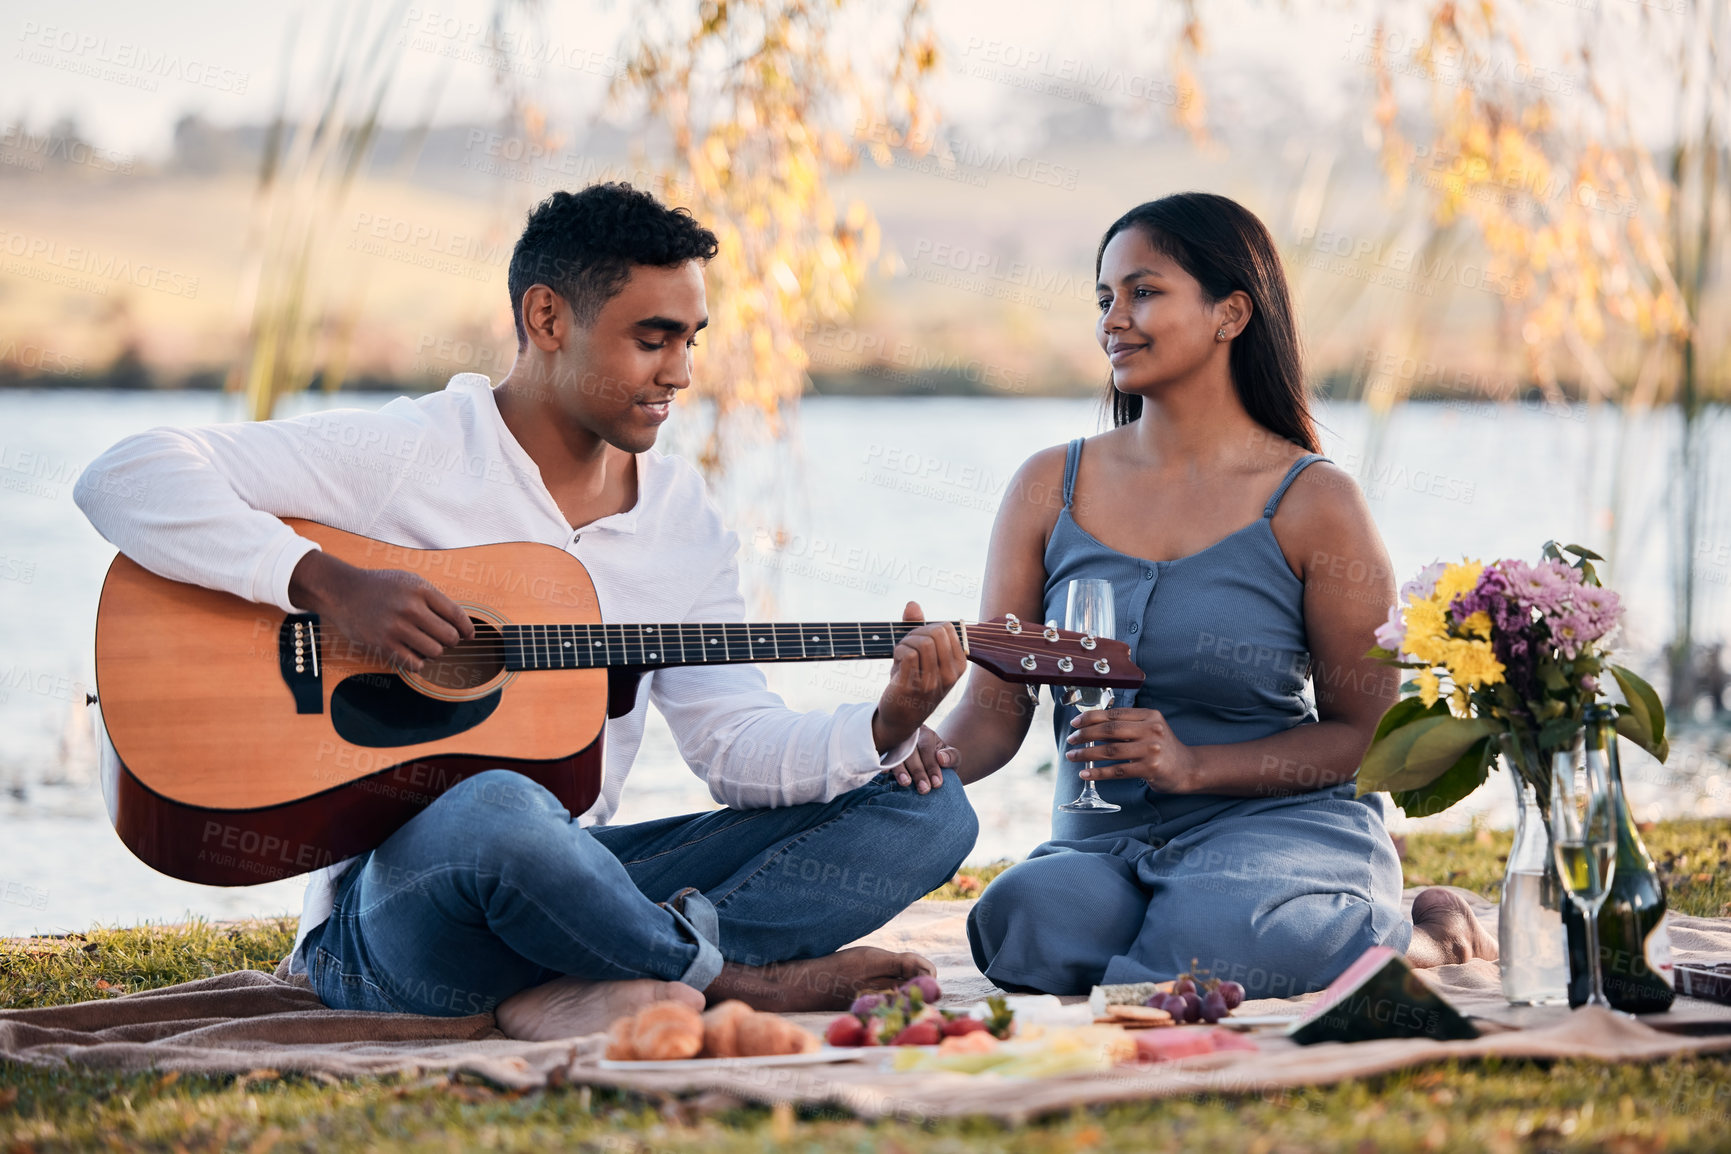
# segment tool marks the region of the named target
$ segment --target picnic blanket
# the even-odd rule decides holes
[[[654,1072],[601,1069],[602,1036],[530,1044],[503,1037],[488,1014],[453,1019],[326,1010],[303,981],[246,970],[107,1000],[0,1013],[0,1059],[46,1066],[73,1064],[119,1071],[161,1070],[204,1073],[297,1072],[324,1077],[465,1071],[511,1089],[570,1083],[613,1086],[657,1096],[707,1093],[745,1101],[835,1104],[864,1116],[892,1116],[915,1120],[968,1113],[1020,1120],[1081,1105],[1204,1093],[1279,1094],[1291,1088],[1374,1075],[1438,1060],[1492,1056],[1643,1062],[1688,1053],[1731,1049],[1731,1008],[1681,998],[1663,1024],[1724,1031],[1691,1035],[1600,1012],[1559,1008],[1512,1009],[1502,1000],[1495,963],[1478,961],[1421,972],[1454,1005],[1481,1018],[1485,1033],[1473,1041],[1395,1040],[1299,1047],[1282,1038],[1258,1038],[1259,1051],[1218,1053],[1150,1066],[1029,1081],[947,1074],[898,1075],[869,1061],[819,1066],[733,1067]],[[969,902],[919,902],[862,943],[922,952],[937,964],[946,1006],[970,1003],[994,991],[970,960],[963,931]],[[1674,917],[1671,932],[1679,960],[1731,960],[1731,920]],[[1239,1013],[1290,1012],[1307,999],[1248,1001]],[[1469,894],[1480,916],[1494,933],[1495,907]],[[811,1015],[805,1024],[820,1029],[830,1015]]]

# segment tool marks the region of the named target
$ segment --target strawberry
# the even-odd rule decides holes
[[[838,1047],[857,1047],[865,1044],[868,1032],[864,1023],[857,1017],[851,1014],[844,1014],[834,1019],[827,1028],[825,1038],[830,1045]]]
[[[929,1020],[922,1020],[906,1027],[893,1038],[891,1044],[900,1046],[909,1045],[937,1045],[942,1037],[941,1027],[936,1022]]]
[[[956,1036],[985,1031],[988,1029],[986,1022],[980,1019],[968,1017],[953,1017],[943,1023],[942,1032],[945,1037]]]

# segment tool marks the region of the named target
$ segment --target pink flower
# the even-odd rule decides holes
[[[1521,566],[1520,571],[1509,573],[1513,593],[1519,601],[1552,616],[1561,612],[1570,592],[1572,583],[1558,569],[1568,571],[1569,567],[1548,562],[1538,566]]]
[[[1581,687],[1585,692],[1592,693],[1598,693],[1598,679],[1592,675],[1587,675],[1580,678]]]
[[[1584,577],[1580,570],[1563,562],[1552,559],[1543,562],[1541,567],[1548,570],[1566,585],[1584,586]]]
[[[1603,636],[1620,619],[1621,611],[1620,599],[1615,592],[1599,587],[1585,586],[1575,592],[1573,598],[1574,605],[1590,619],[1597,631],[1595,636]]]
[[[1597,634],[1591,633],[1591,624],[1586,616],[1578,611],[1570,611],[1550,622],[1551,638],[1565,659],[1573,660],[1582,647],[1596,638]]]

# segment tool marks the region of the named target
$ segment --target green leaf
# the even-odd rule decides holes
[[[1424,716],[1443,716],[1447,714],[1447,703],[1440,698],[1430,707],[1424,706],[1421,699],[1415,696],[1399,700],[1385,712],[1373,735],[1372,744],[1384,739],[1392,731],[1415,721]]]
[[[1610,671],[1620,687],[1628,705],[1619,709],[1617,728],[1619,734],[1628,738],[1662,762],[1667,759],[1669,751],[1664,707],[1653,688],[1636,674],[1621,665],[1610,665]]]
[[[1430,784],[1449,770],[1474,743],[1482,740],[1495,731],[1496,726],[1486,719],[1445,716],[1428,716],[1395,729],[1380,742],[1374,741],[1367,751],[1358,775],[1358,795],[1385,790],[1415,790]]]
[[[1542,750],[1553,750],[1561,747],[1567,743],[1575,731],[1581,728],[1581,721],[1577,717],[1570,715],[1546,722],[1539,730],[1537,736],[1537,745]]]
[[[1600,583],[1591,561],[1604,561],[1603,557],[1592,551],[1581,546],[1572,544],[1559,547],[1555,540],[1548,540],[1543,547],[1542,554],[1545,559],[1571,564],[1581,572],[1585,583],[1599,587]],[[1564,551],[1575,556],[1576,560],[1571,562],[1563,555]]]
[[[1409,817],[1426,817],[1442,812],[1474,792],[1486,779],[1494,754],[1494,742],[1489,736],[1475,743],[1443,774],[1428,785],[1417,789],[1395,791],[1392,795],[1393,802]]]

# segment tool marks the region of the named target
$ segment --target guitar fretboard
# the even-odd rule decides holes
[[[705,664],[891,657],[896,643],[923,622],[828,622],[824,623],[788,623],[503,625],[505,667],[510,670]]]

